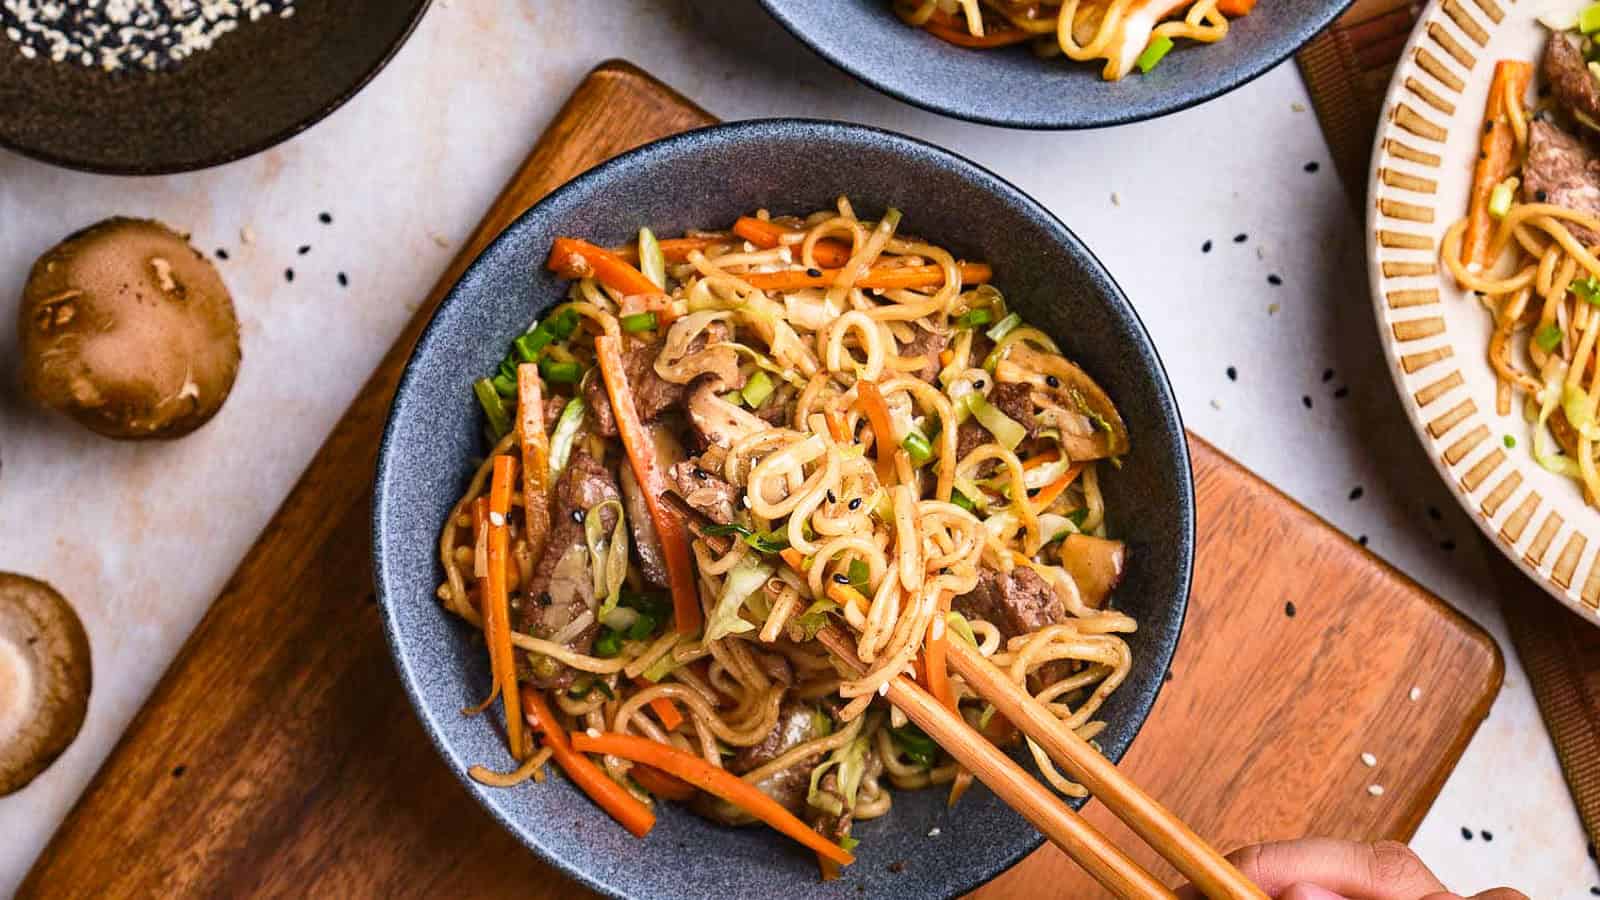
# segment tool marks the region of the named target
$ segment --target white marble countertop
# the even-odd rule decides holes
[[[113,444],[24,404],[17,383],[15,333],[0,328],[0,567],[47,579],[75,601],[93,640],[95,686],[88,720],[76,744],[32,786],[0,802],[0,895],[9,894],[385,349],[556,109],[589,68],[607,57],[629,57],[723,118],[799,115],[846,119],[905,131],[958,151],[1003,174],[1057,213],[1096,251],[1138,307],[1164,356],[1188,425],[1485,625],[1507,650],[1506,686],[1418,834],[1413,845],[1453,889],[1467,893],[1508,882],[1537,898],[1585,898],[1600,881],[1527,684],[1508,642],[1470,523],[1452,502],[1410,434],[1377,350],[1356,223],[1340,190],[1298,72],[1288,62],[1230,96],[1160,121],[1090,134],[1019,133],[944,120],[873,93],[819,61],[749,3],[720,0],[440,0],[390,67],[349,105],[302,136],[255,158],[176,178],[119,179],[63,171],[0,151],[0,287],[0,322],[9,323],[31,260],[66,233],[113,213],[152,216],[192,231],[200,249],[230,253],[219,265],[235,296],[243,328],[244,362],[234,394],[214,423],[176,444]]]

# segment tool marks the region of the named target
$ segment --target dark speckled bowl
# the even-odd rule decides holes
[[[1142,121],[1186,108],[1241,86],[1280,62],[1332,22],[1351,0],[1275,0],[1261,5],[1255,13],[1230,22],[1230,34],[1216,45],[1181,43],[1149,74],[1134,73],[1115,83],[1100,79],[1100,64],[1036,58],[1026,45],[990,51],[960,48],[902,23],[893,13],[889,0],[760,0],[767,10],[799,39],[831,63],[882,92],[928,110],[974,122],[1029,129],[1082,129]]]
[[[380,453],[374,515],[377,588],[401,677],[425,727],[451,769],[462,774],[474,762],[507,769],[509,757],[489,717],[464,718],[459,712],[488,693],[487,658],[473,631],[444,612],[433,593],[443,574],[436,559],[438,530],[485,448],[470,383],[496,366],[509,342],[566,290],[543,265],[554,236],[576,234],[605,244],[625,242],[644,223],[666,236],[694,227],[719,227],[760,206],[782,213],[812,212],[847,192],[868,217],[890,204],[905,211],[904,230],[938,241],[965,258],[988,260],[1012,307],[1048,332],[1109,391],[1130,426],[1133,452],[1105,482],[1111,529],[1132,544],[1130,570],[1117,604],[1139,619],[1133,672],[1101,713],[1110,725],[1098,740],[1113,761],[1123,755],[1153,705],[1178,639],[1189,589],[1193,544],[1193,489],[1182,426],[1162,365],[1132,307],[1098,261],[1061,222],[1010,184],[964,159],[909,138],[854,125],[776,119],[715,126],[657,142],[593,169],[556,191],[513,224],[466,272],[423,333],[397,392]],[[623,897],[949,897],[968,891],[1012,865],[1041,842],[1040,835],[981,786],[950,813],[942,791],[899,792],[891,815],[858,826],[860,859],[837,882],[821,882],[811,856],[768,829],[724,829],[677,808],[667,808],[646,840],[634,840],[563,780],[496,791],[462,778],[473,795],[514,834],[556,866],[591,887]]]

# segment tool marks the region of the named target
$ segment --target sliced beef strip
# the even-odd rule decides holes
[[[942,367],[938,356],[950,343],[950,335],[912,326],[916,332],[915,338],[899,350],[902,356],[922,358],[923,366],[914,373],[922,380],[932,383]]]
[[[662,337],[652,341],[624,335],[622,351],[624,372],[640,418],[645,423],[651,423],[664,412],[683,401],[687,386],[670,383],[655,373],[654,363],[665,343]],[[584,387],[586,402],[598,433],[608,437],[617,436],[618,431],[603,379],[596,370],[589,378]]]
[[[1581,141],[1547,121],[1535,120],[1529,123],[1528,152],[1523,172],[1523,187],[1524,199],[1531,202],[1544,202],[1591,214],[1600,214],[1600,162]],[[1573,236],[1588,247],[1600,242],[1600,236],[1572,223],[1566,223]]]
[[[989,440],[989,432],[973,419],[969,418],[957,427],[957,459],[959,460],[965,457],[973,450],[985,443]]]
[[[592,601],[593,583],[582,518],[591,507],[619,497],[618,485],[611,472],[582,449],[576,449],[556,483],[552,507],[552,525],[545,552],[535,567],[526,597],[517,605],[514,626],[520,631],[543,639],[553,635],[589,609]],[[570,685],[576,674],[570,669],[546,657],[530,664],[529,679],[538,688],[563,688]],[[589,653],[600,628],[596,622],[566,644],[576,652]],[[607,533],[616,525],[616,513],[613,507],[602,514],[601,521]]]
[[[686,503],[719,524],[729,524],[734,522],[741,495],[740,489],[726,481],[709,469],[703,468],[700,458],[691,458],[672,466],[668,471],[668,477],[674,489]]]
[[[986,569],[980,570],[978,582],[973,590],[954,599],[953,606],[962,615],[987,621],[996,626],[1004,639],[1033,632],[1043,627],[1065,621],[1067,617],[1064,605],[1049,584],[1033,570],[1024,566],[1015,566],[1009,574]]]
[[[824,736],[824,723],[832,724],[830,718],[813,704],[796,701],[784,704],[772,731],[757,745],[740,749],[727,763],[728,770],[736,774],[745,774],[765,765],[799,744]],[[797,816],[805,811],[811,770],[820,761],[812,759],[780,771],[757,783],[756,787]],[[690,803],[692,809],[703,816],[728,825],[750,825],[756,820],[741,809],[704,793],[698,793]]]
[[[1031,390],[1027,385],[1014,383],[997,382],[990,388],[986,399],[991,405],[1026,428],[1030,436],[1038,431],[1034,402],[1030,398]],[[957,428],[957,459],[963,458],[979,446],[991,440],[990,433],[973,418],[969,418]]]
[[[668,587],[669,580],[660,543],[644,495],[628,465],[620,465],[619,470],[619,483],[633,541],[633,557],[638,560],[640,570],[647,581],[659,587]]]
[[[1542,62],[1543,73],[1559,105],[1568,112],[1582,115],[1592,122],[1600,123],[1600,84],[1591,72],[1573,37],[1557,31],[1550,36]]]

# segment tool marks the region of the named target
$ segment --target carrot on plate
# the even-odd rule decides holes
[[[651,829],[656,821],[651,810],[605,773],[582,753],[575,751],[570,740],[538,692],[530,686],[523,686],[521,693],[529,726],[544,734],[544,744],[551,749],[553,758],[573,782],[629,832],[642,839]]]
[[[905,289],[941,286],[945,280],[944,271],[941,266],[931,264],[914,266],[871,266],[854,285],[864,289]],[[829,268],[811,272],[797,269],[763,273],[750,273],[739,276],[746,283],[761,290],[788,291],[806,288],[826,288],[832,286],[841,269]],[[985,263],[960,263],[958,267],[962,285],[985,284],[992,278],[992,269]]]
[[[1068,487],[1074,482],[1084,468],[1084,463],[1077,463],[1070,466],[1065,473],[1053,482],[1041,489],[1032,499],[1035,512],[1041,512],[1045,509]]]
[[[673,747],[640,737],[615,733],[603,733],[596,737],[583,732],[572,735],[572,749],[578,752],[610,755],[648,765],[735,805],[822,856],[841,865],[851,864],[855,859],[849,852],[812,829],[777,802],[754,786],[724,769],[711,765],[701,758]]]
[[[746,216],[737,220],[732,230],[734,234],[763,249],[778,247],[788,239],[790,245],[796,252],[796,259],[798,263],[799,240],[805,232],[794,230],[770,221]],[[822,238],[813,245],[813,259],[820,266],[836,268],[845,265],[851,256],[851,246],[841,241],[829,238]]]
[[[660,498],[668,491],[666,478],[655,455],[655,446],[638,415],[622,358],[619,338],[599,335],[595,340],[596,355],[620,435],[636,480],[641,488],[665,558],[673,601],[675,628],[680,635],[692,635],[700,632],[703,618],[697,586],[689,554],[689,540],[682,520],[664,505]]]
[[[895,469],[894,456],[897,445],[894,439],[890,416],[882,394],[875,383],[863,380],[857,383],[857,398],[855,405],[866,417],[873,431],[876,454],[876,471],[880,485],[887,486],[893,483]]]
[[[1515,97],[1520,104],[1532,78],[1533,68],[1529,63],[1518,60],[1500,60],[1494,68],[1480,136],[1480,149],[1472,180],[1468,212],[1468,220],[1461,253],[1463,263],[1485,265],[1489,262],[1485,257],[1494,227],[1489,207],[1494,188],[1508,177],[1515,166],[1514,154],[1516,143],[1515,133],[1507,115],[1507,96]]]
[[[655,796],[680,802],[690,799],[695,793],[695,788],[683,781],[645,764],[636,763],[629,771],[629,775],[644,789]]]
[[[1247,15],[1253,11],[1256,0],[1219,0],[1217,7],[1219,12],[1228,17],[1238,17]]]
[[[559,237],[554,240],[547,266],[563,277],[575,279],[593,277],[603,285],[616,291],[624,296],[660,293],[661,289],[638,269],[613,252],[577,238]]]
[[[516,666],[511,638],[508,581],[508,568],[510,564],[508,517],[516,469],[516,458],[502,453],[494,458],[488,507],[487,566],[483,607],[484,629],[490,657],[493,680],[500,689],[506,715],[506,728],[512,756],[520,760],[524,757],[523,725],[516,686]]]

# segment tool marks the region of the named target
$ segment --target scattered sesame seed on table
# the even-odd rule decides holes
[[[61,2],[57,0],[3,0],[0,4],[0,30],[24,58],[79,65],[111,73],[126,70],[163,71],[172,69],[194,54],[211,48],[218,39],[242,26],[267,17],[292,18],[295,0],[106,0],[102,2]]]

